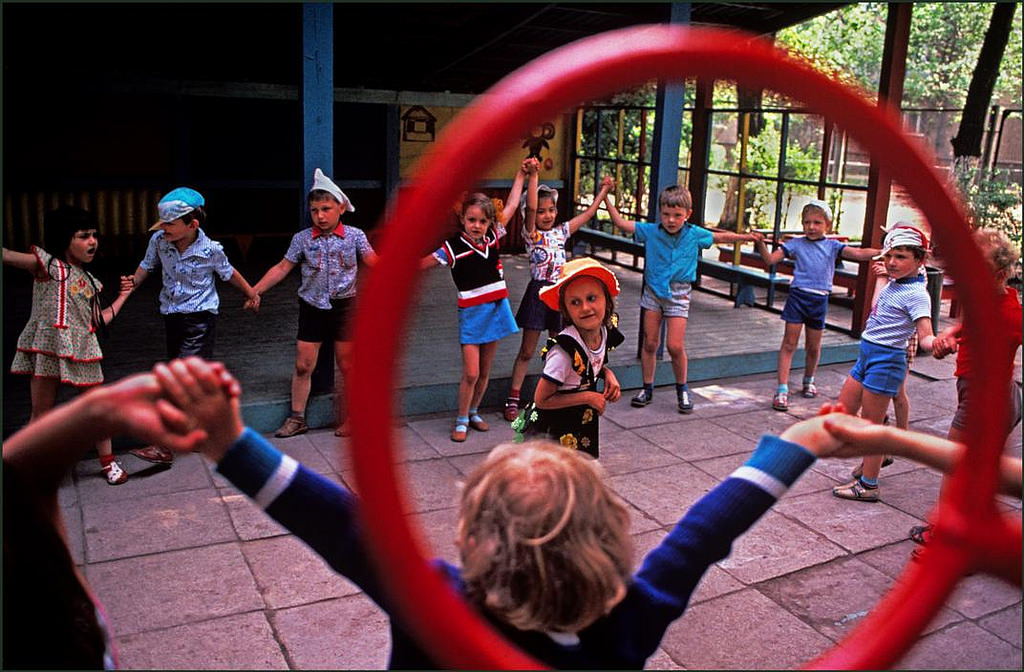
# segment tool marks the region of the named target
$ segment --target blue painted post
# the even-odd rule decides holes
[[[329,3],[304,3],[302,27],[302,80],[300,90],[300,102],[303,120],[303,171],[301,179],[301,228],[305,228],[308,217],[306,194],[315,169],[319,167],[330,177],[337,182],[333,164],[334,123],[333,46],[333,5]],[[311,377],[311,400],[314,395],[329,394],[334,391],[334,347],[321,347],[316,365]],[[308,416],[307,421],[314,427],[325,423]]]
[[[679,156],[682,128],[682,115],[684,103],[685,83],[659,81],[656,97],[656,116],[653,137],[651,176],[649,183],[650,191],[648,202],[648,221],[657,222],[659,217],[658,196],[662,189],[678,182]],[[690,24],[691,6],[688,2],[682,3],[671,3],[669,24]],[[662,320],[659,349],[656,357],[661,358],[664,347],[666,325]],[[644,309],[641,308],[641,325],[639,331],[638,354],[644,340],[643,325]]]

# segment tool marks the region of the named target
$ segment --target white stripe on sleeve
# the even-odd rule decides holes
[[[750,466],[744,465],[735,470],[730,476],[745,480],[755,485],[774,497],[778,500],[789,488],[782,482],[773,476],[765,472]]]
[[[265,509],[271,505],[276,499],[290,484],[298,471],[299,463],[288,455],[282,455],[281,463],[263,486],[255,495],[253,499],[261,508]]]

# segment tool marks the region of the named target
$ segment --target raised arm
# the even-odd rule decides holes
[[[824,457],[858,457],[883,453],[905,457],[950,475],[966,450],[965,445],[931,435],[886,425],[879,425],[858,417],[840,413],[824,416],[823,428],[838,442],[820,455]],[[1005,455],[1000,458],[998,487],[1001,493],[1017,497],[1022,496],[1022,464],[1020,459]]]
[[[38,267],[38,258],[33,254],[29,253],[17,252],[4,247],[2,250],[2,260],[3,264],[8,265],[33,273],[35,273]]]
[[[842,259],[860,262],[870,261],[874,257],[880,254],[880,250],[874,248],[854,247],[847,245],[839,252]]]
[[[625,219],[617,209],[613,203],[609,192],[605,196],[604,200],[611,219],[614,226],[626,232],[631,234],[635,231],[636,225],[635,221]]]
[[[769,252],[763,236],[755,234],[754,243],[755,249],[761,257],[764,264],[768,266],[776,264],[783,260],[785,256],[785,252],[781,245],[777,247],[774,251]]]
[[[598,193],[594,198],[590,206],[583,212],[569,220],[569,224],[570,234],[574,233],[593,218],[597,211],[601,203],[615,187],[615,181],[609,176],[605,176],[602,180]]]
[[[526,162],[531,160],[524,160],[515,176],[502,213],[502,222],[503,224],[511,221],[519,207],[521,197],[523,189],[523,185],[527,172]]]
[[[746,233],[742,234],[737,232],[716,230],[712,232],[714,243],[753,242],[757,240],[757,236],[752,233]]]
[[[538,206],[539,171],[533,170],[529,172],[524,220],[524,231],[528,234],[532,234],[536,227],[536,217]]]

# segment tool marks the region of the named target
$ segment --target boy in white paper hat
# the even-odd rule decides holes
[[[133,277],[133,287],[137,288],[150,274],[160,268],[163,286],[159,295],[160,312],[164,319],[166,332],[166,351],[168,360],[195,355],[212,360],[216,333],[216,320],[219,307],[219,297],[216,287],[217,278],[234,286],[250,300],[258,300],[258,296],[246,280],[230,263],[220,243],[209,238],[201,227],[206,217],[204,197],[196,190],[186,187],[178,187],[165,194],[157,204],[158,220],[148,229],[154,232],[150,239],[144,256]],[[160,464],[171,464],[174,454],[158,446],[153,445],[130,451],[141,459]]]
[[[848,413],[855,415],[860,411],[862,417],[881,425],[890,402],[896,397],[907,373],[907,347],[909,338],[916,333],[920,350],[931,351],[935,339],[931,319],[931,300],[926,288],[925,275],[919,273],[929,248],[928,238],[922,231],[908,224],[898,223],[885,236],[881,255],[890,281],[879,293],[861,336],[859,356],[841,390],[838,401]],[[833,495],[840,498],[874,503],[881,499],[878,478],[884,457],[880,454],[864,458],[852,481],[833,488]]]
[[[311,377],[322,343],[333,342],[338,369],[347,377],[351,347],[349,328],[356,292],[356,280],[359,259],[370,267],[376,262],[376,255],[363,230],[340,223],[344,213],[356,211],[350,199],[321,169],[316,168],[308,195],[309,212],[313,225],[294,234],[283,259],[267,271],[254,287],[257,298],[248,302],[247,307],[259,308],[258,297],[285,278],[296,266],[301,264],[301,282],[298,292],[299,310],[296,361],[291,383],[291,413],[275,433],[276,437],[290,437],[308,431],[305,414],[311,387]],[[334,433],[340,437],[348,434],[348,419]]]

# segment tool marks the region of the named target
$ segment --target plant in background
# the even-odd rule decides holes
[[[969,224],[975,228],[992,228],[1002,232],[1019,247],[1022,242],[1022,191],[1021,184],[1010,179],[1007,171],[994,171],[990,172],[974,169],[965,163],[953,169],[953,180],[966,210]]]

